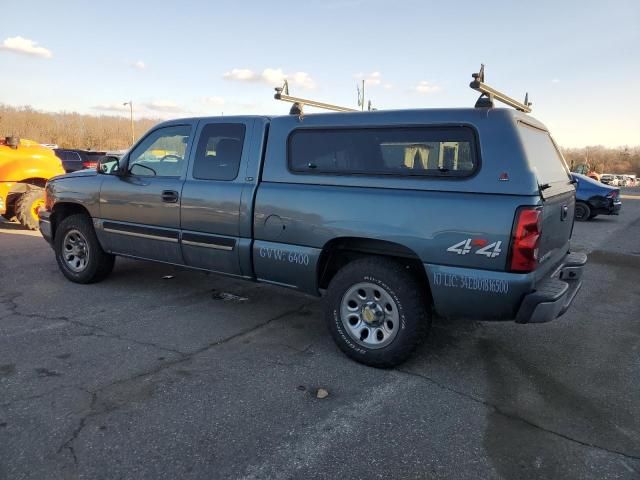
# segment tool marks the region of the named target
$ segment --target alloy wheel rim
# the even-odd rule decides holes
[[[88,243],[84,235],[80,231],[73,229],[67,232],[63,240],[63,250],[62,254],[65,263],[69,269],[76,273],[79,273],[85,270],[88,264],[89,256],[89,248]]]
[[[348,289],[341,299],[340,317],[347,334],[359,345],[371,349],[383,348],[391,343],[397,335],[399,328],[399,314],[397,304],[387,290],[371,282],[360,282]]]

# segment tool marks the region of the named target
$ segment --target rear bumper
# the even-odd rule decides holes
[[[614,215],[618,215],[621,209],[622,204],[621,201],[617,200],[619,201],[614,201],[611,206],[609,212],[609,214]]]
[[[600,197],[597,199],[592,199],[588,202],[593,214],[604,215],[618,215],[621,209],[622,203],[620,199],[616,199],[604,198]]]
[[[525,296],[515,318],[517,323],[542,323],[552,321],[566,312],[576,296],[582,285],[582,272],[587,260],[586,253],[569,253],[559,268],[551,276],[540,281],[534,286],[534,291]]]

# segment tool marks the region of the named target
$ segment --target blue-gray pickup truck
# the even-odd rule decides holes
[[[539,323],[552,320],[565,313],[579,289],[586,255],[569,252],[575,205],[575,188],[561,154],[544,125],[525,113],[503,108],[470,108],[462,109],[426,109],[301,115],[194,118],[165,122],[153,128],[120,159],[105,157],[94,171],[80,171],[50,180],[46,188],[46,207],[40,211],[40,231],[53,248],[61,271],[71,282],[88,283],[102,280],[112,271],[116,255],[167,263],[295,289],[324,298],[328,328],[341,350],[357,361],[379,367],[391,367],[407,359],[428,331],[433,316]]]

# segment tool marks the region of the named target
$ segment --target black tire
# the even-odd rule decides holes
[[[19,193],[8,193],[6,200],[6,211],[2,215],[6,220],[11,221],[16,220],[15,211],[15,206],[16,200],[23,194]]]
[[[35,186],[28,189],[28,190],[20,195],[15,202],[15,216],[21,225],[31,230],[37,230],[39,225],[39,220],[37,214],[37,207],[40,205],[44,206],[44,189]]]
[[[584,202],[576,202],[575,209],[575,221],[586,221],[590,219],[592,213],[590,208],[588,204]]]
[[[393,260],[379,257],[369,257],[350,262],[337,273],[330,282],[325,300],[325,316],[330,332],[340,349],[349,357],[361,363],[378,368],[390,368],[404,362],[424,339],[429,331],[431,319],[427,305],[427,297],[424,288],[416,277],[408,268]],[[377,286],[392,299],[397,312],[397,330],[393,339],[386,345],[376,348],[370,348],[362,343],[365,339],[361,336],[359,340],[352,336],[354,331],[344,325],[350,320],[343,321],[340,308],[347,308],[348,294],[360,284]],[[349,317],[360,317],[359,324],[363,331],[371,324],[365,324],[364,311],[358,310],[358,314],[350,314]]]
[[[54,243],[55,256],[60,269],[66,278],[76,283],[86,284],[100,281],[107,277],[114,268],[115,256],[107,253],[102,249],[97,239],[93,225],[89,217],[83,214],[74,214],[64,219],[58,226],[55,232]],[[65,248],[65,240],[69,240],[72,235],[83,240],[86,246],[82,259],[84,266],[77,267],[75,271],[70,262],[64,255],[70,253]],[[72,253],[69,257],[74,258]]]

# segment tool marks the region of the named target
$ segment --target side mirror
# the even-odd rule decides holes
[[[120,168],[120,159],[115,156],[105,156],[100,158],[98,162],[96,167],[98,174],[117,175],[121,175]]]

